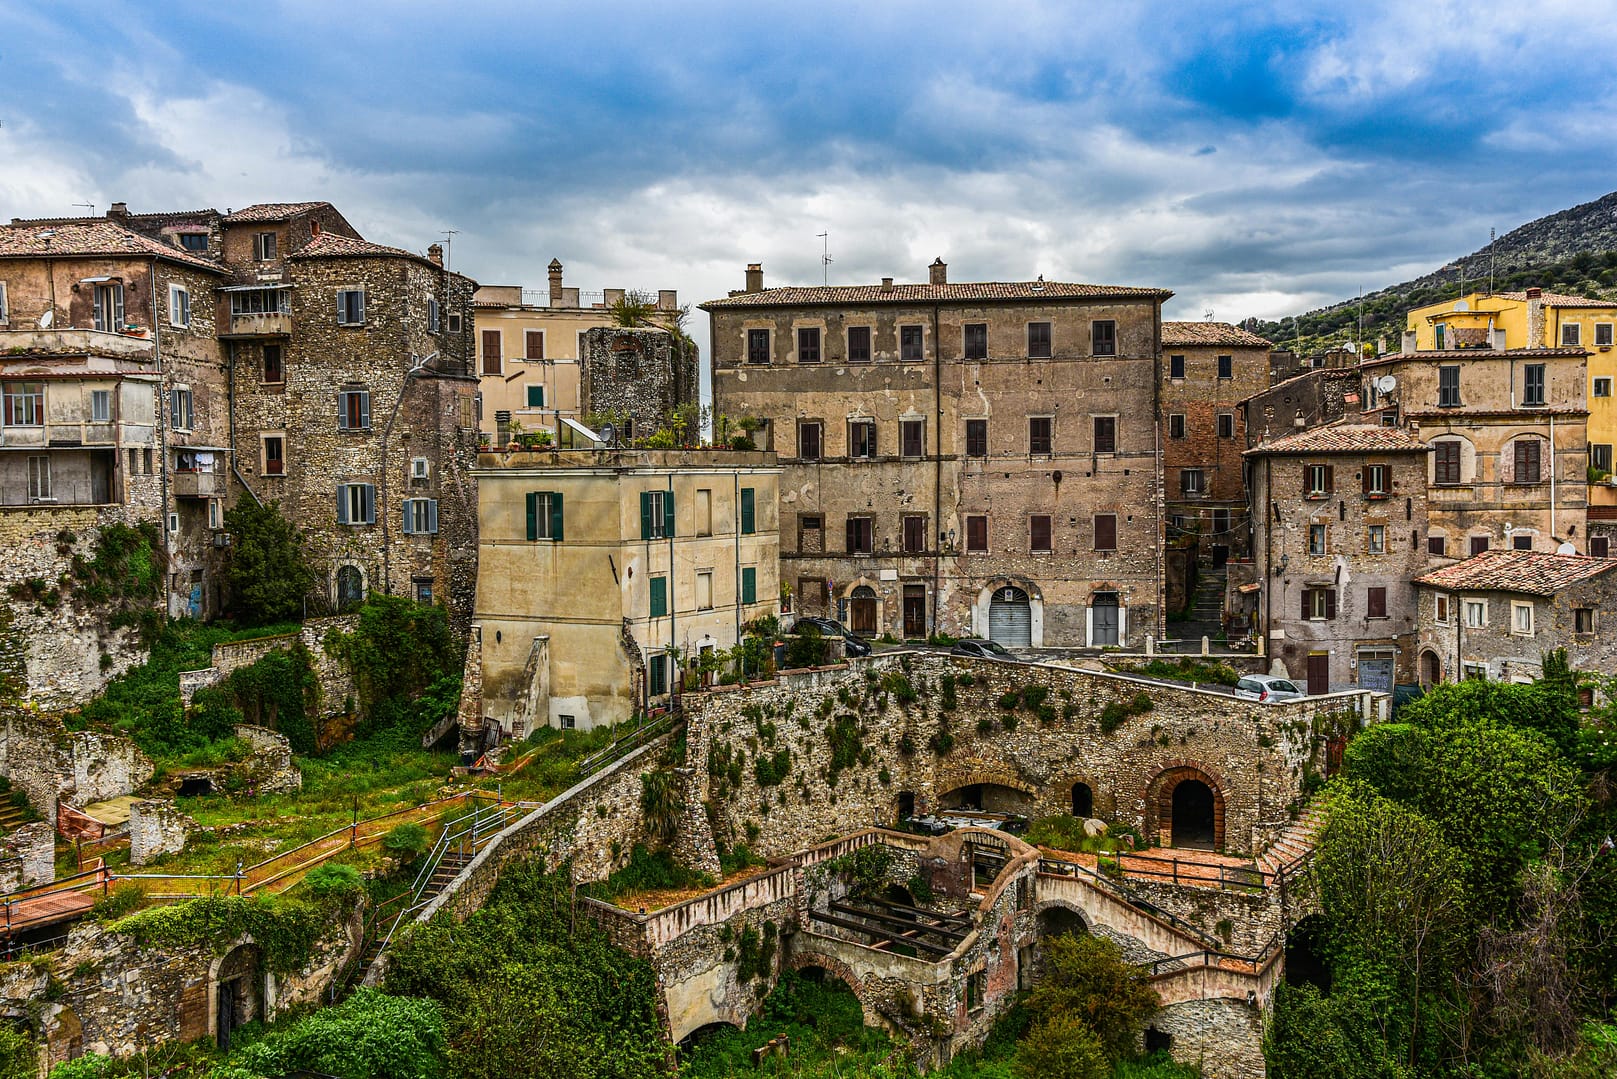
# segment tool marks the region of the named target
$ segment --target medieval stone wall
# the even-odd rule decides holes
[[[59,799],[81,806],[126,794],[142,786],[153,774],[153,764],[131,741],[118,735],[91,731],[66,731],[58,718],[14,712],[4,718],[4,737],[0,739],[0,772],[27,795],[31,805],[54,826]]]

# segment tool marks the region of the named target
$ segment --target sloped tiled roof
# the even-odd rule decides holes
[[[1138,299],[1162,301],[1174,295],[1170,290],[1123,286],[1031,281],[942,284],[894,284],[890,289],[881,285],[782,287],[707,301],[698,305],[701,309],[825,305],[902,303],[907,304],[1014,300],[1027,301],[1081,299]]]
[[[1272,454],[1305,454],[1427,452],[1428,446],[1407,429],[1377,425],[1338,423],[1289,435],[1262,443],[1246,451],[1247,455]]]
[[[203,256],[154,239],[104,219],[91,219],[81,223],[0,227],[0,258],[35,258],[47,256],[96,256],[156,258],[223,275],[228,272],[221,264]]]
[[[1391,353],[1362,361],[1359,367],[1363,369],[1397,363],[1427,362],[1431,363],[1454,362],[1484,359],[1533,359],[1582,358],[1588,355],[1588,350],[1580,347],[1550,347],[1497,350],[1482,348],[1439,350],[1423,350],[1407,353]]]
[[[1617,307],[1617,301],[1606,300],[1545,292],[1539,297],[1546,306],[1563,307],[1583,307],[1608,308]],[[1525,291],[1500,292],[1499,295],[1503,298],[1519,302],[1527,302],[1528,298]]]
[[[421,255],[402,249],[373,243],[362,239],[340,235],[332,232],[323,232],[290,256],[296,258],[351,257],[404,257],[425,261]]]
[[[1444,589],[1505,591],[1540,596],[1551,596],[1571,585],[1617,569],[1617,560],[1582,556],[1511,550],[1490,550],[1414,578],[1415,584]]]
[[[1250,347],[1273,348],[1271,342],[1238,326],[1219,322],[1195,322],[1163,321],[1162,326],[1162,347],[1188,347],[1226,345],[1234,347]]]
[[[331,205],[323,200],[309,202],[256,204],[230,213],[222,219],[227,223],[271,223],[285,221],[302,213],[325,206]]]

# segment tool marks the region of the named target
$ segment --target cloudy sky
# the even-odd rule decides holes
[[[328,198],[369,238],[421,251],[453,228],[453,265],[483,282],[541,286],[553,255],[578,287],[676,288],[687,302],[741,287],[744,263],[762,261],[770,284],[819,282],[822,232],[829,232],[830,281],[925,280],[925,265],[941,254],[955,280],[1047,278],[1169,287],[1169,318],[1287,315],[1426,271],[1525,221],[1617,188],[1611,161],[1617,126],[1617,9],[1611,2],[1307,2],[831,3],[430,3],[411,0],[101,3],[92,10],[51,0],[0,0],[0,217],[59,215],[121,199],[136,211]]]

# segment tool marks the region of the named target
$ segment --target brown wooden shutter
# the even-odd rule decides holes
[[[1335,492],[1334,479],[1334,465],[1325,465],[1325,492],[1330,493]]]
[[[483,330],[482,338],[483,374],[499,374],[501,369],[502,334],[500,330]]]
[[[1117,519],[1114,514],[1096,515],[1094,523],[1095,545],[1096,550],[1115,550],[1117,545]]]
[[[1304,588],[1301,593],[1301,618],[1306,621],[1311,617],[1312,611],[1312,597],[1313,589]]]
[[[845,530],[846,551],[851,554],[858,550],[857,540],[858,534],[858,522],[856,518],[849,517],[846,521]]]
[[[1336,616],[1336,590],[1333,588],[1325,589],[1326,609],[1326,620],[1334,620]]]
[[[526,358],[530,360],[544,360],[544,338],[543,334],[529,331],[525,334],[526,348]]]
[[[1368,591],[1367,614],[1371,617],[1386,617],[1386,587],[1370,587]]]
[[[1301,469],[1301,491],[1306,496],[1311,493],[1310,474],[1311,476],[1311,466],[1305,463]]]
[[[1371,493],[1371,467],[1368,463],[1361,466],[1360,478],[1361,476],[1361,493],[1367,496]]]

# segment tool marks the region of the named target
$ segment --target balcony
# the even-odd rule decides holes
[[[221,336],[236,338],[265,337],[281,337],[290,336],[292,332],[292,316],[290,312],[280,311],[266,311],[264,312],[234,312],[230,315],[229,332]]]
[[[60,328],[47,330],[29,329],[0,330],[0,356],[8,357],[89,355],[150,361],[155,358],[155,340],[143,331],[140,336],[87,329]]]
[[[222,497],[226,494],[226,475],[222,472],[177,471],[170,476],[175,497],[203,499]]]

